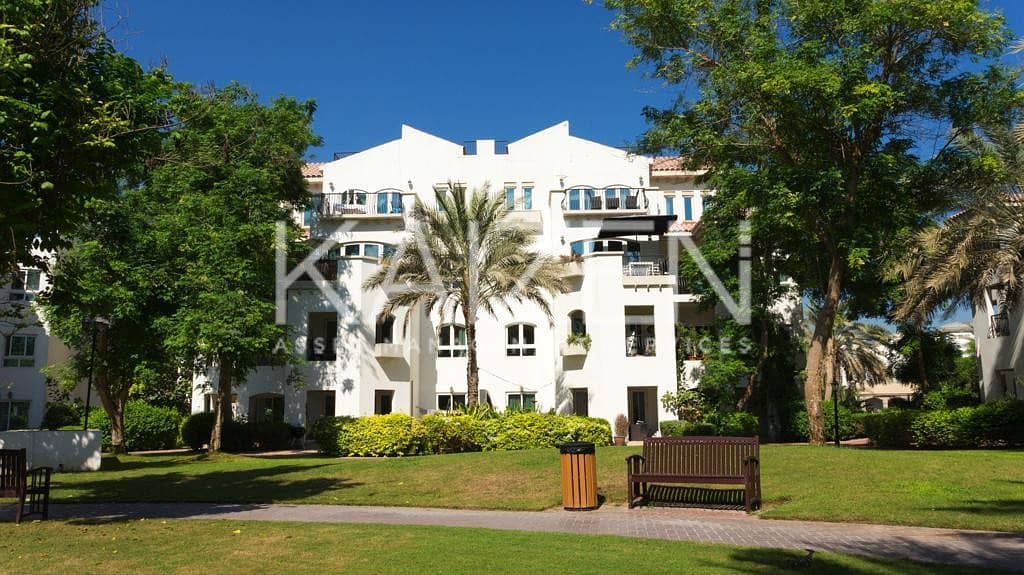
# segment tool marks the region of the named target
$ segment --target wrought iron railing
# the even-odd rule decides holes
[[[400,216],[404,210],[401,193],[397,191],[375,192],[367,192],[359,190],[350,190],[345,192],[320,194],[315,201],[318,214],[323,217],[343,217],[347,215],[379,215]]]
[[[1007,313],[1003,312],[990,316],[989,329],[989,337],[999,337],[1008,336],[1010,333],[1009,319]]]

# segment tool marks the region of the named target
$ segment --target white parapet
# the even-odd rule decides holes
[[[0,432],[0,449],[18,449],[25,448],[27,452],[27,460],[29,467],[49,466],[58,471],[99,471],[101,464],[101,452],[102,436],[100,430],[76,431],[19,430],[15,431]]]

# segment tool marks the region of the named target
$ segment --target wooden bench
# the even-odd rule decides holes
[[[14,497],[18,499],[15,522],[19,524],[25,515],[40,514],[44,520],[48,518],[49,491],[52,468],[48,467],[37,467],[30,470],[27,467],[27,460],[26,449],[0,449],[0,497]],[[28,502],[28,513],[25,512],[26,498]]]
[[[694,437],[668,437],[648,438],[644,440],[643,455],[634,455],[627,457],[628,504],[631,508],[648,500],[649,484],[679,483],[696,484],[735,484],[744,485],[744,507],[747,513],[761,505],[761,493],[759,467],[759,441],[757,437]]]

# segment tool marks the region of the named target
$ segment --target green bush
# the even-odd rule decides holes
[[[514,450],[553,447],[565,442],[578,441],[592,442],[598,445],[611,445],[611,431],[608,422],[604,419],[525,412],[513,412],[493,420],[486,430],[489,436],[483,446],[484,450]]]
[[[844,405],[840,404],[839,409],[839,427],[841,440],[851,439],[857,436],[858,426],[855,421],[854,412]],[[795,414],[792,426],[793,439],[806,442],[809,438],[809,424],[806,411],[802,410]],[[835,441],[835,426],[834,407],[832,402],[822,402],[822,406],[826,437],[826,441]]]
[[[661,436],[671,437],[688,436],[741,436],[746,437],[757,436],[759,431],[759,422],[757,416],[744,412],[732,412],[724,414],[716,413],[706,415],[703,421],[692,423],[671,420],[660,423]]]
[[[49,403],[41,423],[41,428],[51,430],[56,430],[63,427],[81,425],[82,409],[79,404],[69,401],[57,402]]]
[[[341,416],[339,417],[322,417],[313,422],[310,432],[311,437],[317,442],[319,451],[324,454],[336,456],[341,455],[339,443],[340,437],[346,425],[355,420],[351,417]]]
[[[423,425],[419,420],[405,414],[394,413],[387,415],[378,415],[359,418],[344,427],[344,431],[339,438],[339,452],[348,455],[385,457],[392,456],[414,455],[422,452],[426,440]]]
[[[970,423],[973,408],[965,407],[960,409],[950,410],[938,410],[921,412],[910,424],[910,431],[916,446],[924,448],[964,448],[977,445]]]
[[[180,429],[180,435],[182,443],[194,451],[198,451],[209,442],[214,424],[215,418],[215,412],[203,412],[191,414],[182,421]]]
[[[719,430],[713,423],[706,421],[689,423],[684,426],[683,433],[684,436],[714,436],[719,435]]]
[[[911,446],[914,440],[911,428],[914,420],[920,415],[919,411],[890,408],[879,412],[869,413],[862,417],[865,434],[875,446],[885,448],[903,448]]]
[[[759,435],[759,421],[757,417],[750,413],[737,411],[721,416],[717,424],[718,430],[718,434],[724,436],[736,436],[749,437]]]
[[[436,453],[441,454],[480,451],[487,442],[488,420],[477,418],[469,415],[451,414],[431,414],[424,417],[420,420],[423,428],[425,442],[424,447],[424,453]]]
[[[1020,400],[1004,399],[974,407],[967,421],[975,440],[979,446],[1015,446],[1024,445],[1024,401]]]
[[[172,448],[178,446],[179,425],[181,417],[175,409],[156,407],[141,401],[131,401],[126,405],[124,417],[125,448],[130,451],[154,450]],[[103,447],[109,449],[112,445],[110,420],[104,410],[97,408],[90,411],[90,428],[102,430]]]
[[[660,428],[661,435],[667,437],[678,437],[684,435],[684,429],[686,425],[686,422],[675,420],[662,421],[659,426]]]

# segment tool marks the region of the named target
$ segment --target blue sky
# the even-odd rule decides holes
[[[121,18],[114,32],[120,47],[148,67],[165,59],[175,77],[195,83],[224,84],[234,79],[255,89],[264,99],[283,93],[319,103],[314,127],[324,139],[324,146],[310,152],[317,159],[329,159],[334,151],[356,151],[398,137],[402,122],[455,141],[485,138],[512,140],[566,119],[575,135],[613,145],[632,143],[646,127],[640,112],[644,105],[666,106],[675,92],[624,67],[632,52],[618,33],[608,29],[612,14],[600,5],[576,0],[520,0],[505,3],[487,0],[403,1],[366,1],[176,0],[172,2],[106,0],[104,12],[108,25]],[[1012,27],[1024,36],[1024,1],[992,0],[989,5],[1004,10]]]

